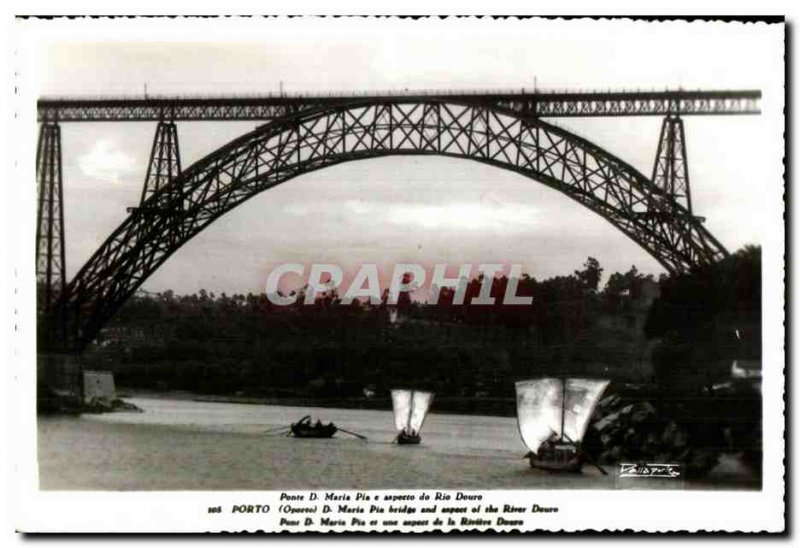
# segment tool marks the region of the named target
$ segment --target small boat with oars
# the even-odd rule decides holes
[[[395,426],[398,433],[394,441],[399,444],[417,444],[421,443],[420,431],[434,398],[434,393],[416,390],[394,389],[391,393],[393,407]]]
[[[367,437],[357,433],[337,426],[332,422],[325,424],[319,420],[312,422],[311,415],[306,415],[298,421],[287,426],[281,426],[267,430],[263,433],[269,436],[292,436],[296,438],[319,439],[332,438],[338,431],[358,438],[362,440],[367,440]]]
[[[293,436],[299,438],[330,438],[334,436],[339,429],[331,422],[324,424],[319,420],[312,424],[311,416],[305,416],[297,422],[291,424],[290,429]]]
[[[559,471],[580,472],[584,462],[589,456],[581,449],[581,443],[584,436],[591,416],[598,401],[610,381],[605,380],[574,378],[562,379],[556,377],[521,381],[516,383],[518,425],[521,437],[529,451],[526,455],[532,468]],[[605,474],[604,470],[592,462]]]

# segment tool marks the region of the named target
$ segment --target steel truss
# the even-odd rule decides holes
[[[179,175],[181,171],[181,165],[177,127],[174,122],[160,121],[157,126],[147,171],[141,197],[140,204],[144,204],[149,197],[157,193]],[[170,200],[164,205],[168,207],[172,205]]]
[[[63,188],[60,126],[56,123],[41,124],[36,160],[36,172],[38,203],[37,214],[36,253],[37,309],[40,313],[50,312],[55,301],[64,293],[66,283],[65,268],[65,247],[63,205]]]
[[[668,271],[681,271],[720,259],[728,253],[678,201],[631,166],[595,145],[567,131],[533,117],[520,115],[512,110],[432,99],[423,101],[352,102],[305,112],[263,125],[200,160],[145,200],[140,209],[126,219],[94,254],[68,286],[60,307],[69,326],[69,341],[77,350],[84,348],[121,305],[173,252],[220,216],[259,193],[302,174],[344,162],[393,155],[436,155],[469,159],[510,170],[547,184],[601,215],[655,257]],[[163,203],[173,204],[172,209],[159,206]]]
[[[197,120],[271,120],[348,102],[374,102],[399,101],[418,102],[429,100],[483,105],[488,108],[503,108],[536,117],[589,117],[644,116],[675,114],[690,115],[759,114],[758,102],[762,93],[756,90],[633,92],[588,92],[574,93],[552,92],[527,92],[523,91],[512,93],[482,92],[471,93],[413,92],[402,95],[310,95],[247,97],[188,98],[148,98],[40,99],[37,104],[39,121],[159,121],[167,119],[176,121]]]
[[[658,147],[653,169],[652,182],[666,194],[679,203],[692,215],[692,207],[684,129],[683,122],[678,115],[669,115],[664,118],[661,129]]]

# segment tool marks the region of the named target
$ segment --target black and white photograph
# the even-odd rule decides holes
[[[16,529],[23,532],[514,532],[586,530],[776,532],[784,530],[785,23],[779,16],[758,21],[606,18],[403,18],[399,17],[65,18],[16,17],[13,27],[15,88],[8,190],[19,232],[10,245],[15,330],[9,344],[10,409],[16,411],[13,455]]]

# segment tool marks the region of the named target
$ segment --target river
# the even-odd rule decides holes
[[[520,439],[515,418],[430,413],[422,430],[422,443],[418,446],[399,446],[392,443],[394,431],[391,411],[299,407],[206,402],[178,399],[137,397],[125,399],[144,409],[144,413],[123,412],[75,417],[39,417],[38,424],[40,488],[60,490],[290,490],[313,489],[549,489],[554,488],[615,489],[614,472],[606,476],[592,466],[585,466],[583,474],[557,474],[531,469],[522,457],[527,452]],[[339,431],[333,439],[304,440],[264,432],[298,420],[306,414],[368,437],[367,442]]]

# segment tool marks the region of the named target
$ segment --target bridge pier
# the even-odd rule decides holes
[[[178,239],[183,207],[182,195],[180,189],[162,192],[181,172],[181,163],[177,127],[173,119],[168,121],[160,119],[157,125],[139,205],[135,207],[129,207],[128,212],[133,214],[166,215],[170,217],[172,227],[170,231],[172,240]],[[146,203],[154,194],[159,196],[153,203]]]
[[[82,397],[82,366],[75,356],[64,352],[67,347],[64,309],[57,304],[66,291],[62,153],[60,126],[56,120],[46,120],[41,125],[37,147],[36,166],[37,201],[36,269],[38,326],[37,333],[37,404],[41,411],[62,411],[66,408],[77,409]],[[58,354],[52,352],[59,348]]]
[[[37,308],[40,314],[48,313],[58,298],[64,291],[66,285],[65,268],[62,161],[60,128],[57,122],[48,122],[41,125],[37,149],[36,166],[37,190],[38,201],[37,208],[36,262],[37,293]]]
[[[140,208],[148,198],[157,193],[162,188],[167,186],[181,171],[181,165],[178,138],[177,126],[172,120],[168,121],[160,120],[157,125],[140,202]]]
[[[689,216],[693,216],[689,179],[684,127],[682,119],[676,114],[670,114],[665,117],[662,124],[658,146],[653,169],[652,182],[668,196],[687,209]]]
[[[49,352],[40,348],[37,354],[37,408],[40,413],[80,412],[83,403],[84,393],[83,366],[79,357],[75,354],[70,354]]]

